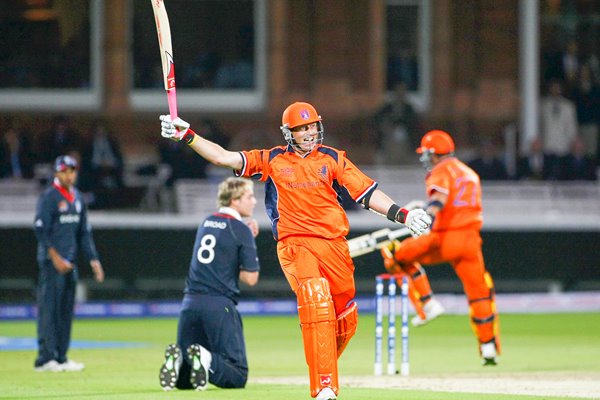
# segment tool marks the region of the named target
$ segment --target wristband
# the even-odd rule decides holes
[[[392,221],[395,222],[405,223],[406,219],[407,216],[409,211],[407,209],[403,208],[402,208],[396,204],[393,204],[389,209],[387,213],[387,218]]]
[[[396,222],[396,214],[399,212],[400,208],[397,204],[392,204],[388,210],[387,213],[387,219],[391,221]]]
[[[404,208],[400,208],[397,204],[393,204],[388,210],[386,217],[391,221],[396,222],[404,223],[406,221],[406,217],[409,211]]]
[[[195,140],[196,136],[195,132],[191,129],[188,128],[188,129],[183,136],[182,139],[187,145],[191,145]]]

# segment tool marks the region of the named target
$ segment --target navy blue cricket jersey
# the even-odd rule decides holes
[[[260,270],[255,241],[249,227],[243,222],[230,213],[228,208],[221,208],[218,212],[206,218],[198,228],[184,294],[203,294],[225,296],[237,303],[240,291],[239,286],[239,276],[240,270],[255,272]]]
[[[38,240],[38,247],[37,256],[38,262],[43,262],[49,259],[48,252],[48,247],[54,247],[61,256],[72,263],[77,262],[77,252],[80,245],[88,260],[99,259],[94,243],[91,230],[87,220],[87,209],[80,192],[75,189],[69,194],[55,182],[41,195],[38,201],[34,225],[35,233]]]

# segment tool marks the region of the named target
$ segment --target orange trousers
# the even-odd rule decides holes
[[[352,301],[355,295],[354,267],[345,238],[329,240],[321,238],[301,236],[294,236],[278,241],[278,257],[285,276],[298,299],[298,310],[303,339],[306,360],[309,370],[310,392],[312,397],[316,397],[321,390],[329,386],[337,396],[339,389],[337,360],[356,331],[357,317],[356,305]]]
[[[350,256],[346,239],[340,238],[328,240],[323,238],[303,236],[291,236],[277,242],[277,251],[281,267],[292,290],[296,293],[299,285],[307,279],[323,277],[328,281],[337,317],[355,296],[354,265]]]
[[[498,323],[495,307],[493,283],[490,276],[485,267],[482,251],[482,240],[478,229],[468,228],[458,230],[440,231],[433,231],[429,234],[414,238],[405,239],[395,253],[396,260],[401,264],[409,264],[415,262],[428,265],[446,262],[450,263],[461,281],[469,304],[473,329],[481,343],[486,343],[494,339],[499,350]]]

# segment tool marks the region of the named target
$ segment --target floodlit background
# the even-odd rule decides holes
[[[198,132],[232,150],[270,147],[284,144],[279,128],[282,109],[297,100],[312,102],[324,119],[325,143],[341,149],[400,204],[424,197],[424,174],[414,150],[423,134],[433,128],[450,131],[457,144],[457,155],[480,173],[483,181],[484,227],[484,257],[496,284],[500,313],[600,312],[600,187],[598,183],[600,104],[600,2],[591,0],[165,0],[171,23],[179,113]],[[71,153],[82,164],[78,184],[89,205],[96,243],[106,272],[106,282],[98,286],[84,263],[78,293],[78,315],[92,316],[176,316],[198,222],[215,209],[216,185],[231,172],[210,166],[186,147],[161,138],[158,116],[168,112],[152,9],[148,0],[0,0],[0,319],[21,319],[32,325],[37,277],[36,244],[32,226],[36,200],[52,175],[50,164],[58,154]],[[262,267],[259,285],[243,291],[246,314],[294,313],[294,298],[280,270],[269,223],[260,199],[255,213],[262,230],[257,240]],[[450,266],[427,268],[433,287],[453,315],[467,312],[461,285]],[[372,311],[373,277],[384,270],[378,253],[356,258],[357,292],[366,316]],[[353,237],[395,225],[344,200]],[[103,165],[93,144],[106,137],[109,150]],[[0,322],[0,339],[10,337],[12,332],[11,322]],[[566,138],[559,149],[546,146],[550,137]],[[13,335],[36,336],[31,325]],[[263,185],[256,184],[257,198],[262,199]],[[23,350],[23,357],[33,359],[33,351]]]

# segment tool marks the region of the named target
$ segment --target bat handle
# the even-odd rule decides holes
[[[176,90],[177,89],[173,88],[167,91],[168,104],[169,108],[170,116],[172,121],[176,119],[178,117],[177,112]]]

